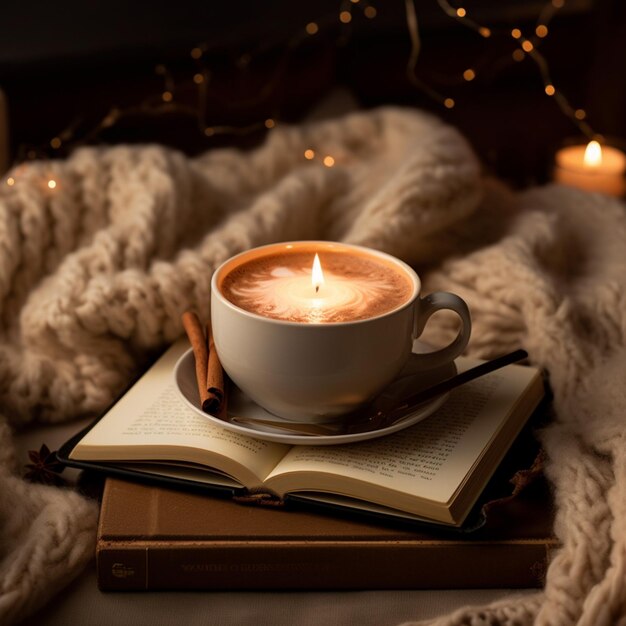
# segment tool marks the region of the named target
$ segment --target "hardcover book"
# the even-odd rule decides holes
[[[474,534],[461,537],[366,522],[361,519],[320,515],[304,510],[277,511],[238,504],[230,500],[108,477],[104,490],[97,537],[97,572],[99,588],[106,591],[124,590],[359,589],[514,588],[539,587],[542,583],[550,552],[557,544],[551,533],[551,508],[548,491],[539,483],[524,490],[515,498],[502,503],[486,525]]]
[[[454,390],[444,404],[428,418],[401,431],[379,438],[345,445],[313,446],[269,442],[226,430],[190,409],[182,400],[173,381],[173,367],[189,344],[183,339],[168,349],[155,363],[95,424],[66,444],[58,455],[62,461],[79,467],[94,468],[121,475],[132,472],[135,476],[158,477],[180,484],[227,491],[236,496],[263,492],[281,500],[300,500],[330,507],[350,508],[370,513],[462,528],[492,474],[545,393],[538,369],[512,364]],[[476,361],[464,358],[456,360],[459,368],[471,367]]]

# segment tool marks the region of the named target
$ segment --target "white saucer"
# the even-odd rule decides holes
[[[331,435],[302,435],[284,432],[266,425],[238,424],[213,416],[201,410],[195,374],[195,364],[192,350],[188,349],[178,360],[174,369],[174,377],[177,388],[186,404],[199,415],[228,430],[259,439],[293,445],[330,445],[351,443],[376,438],[402,430],[428,417],[444,403],[449,394],[444,394],[418,407],[403,419],[385,428],[355,433]],[[418,372],[415,359],[410,358],[406,366],[384,392],[373,401],[377,408],[392,408],[398,405],[402,398],[438,383],[440,381],[456,374],[457,370],[453,362],[439,367]],[[252,400],[234,384],[230,381],[228,393],[228,417],[238,416],[244,418],[296,424],[267,412]],[[417,340],[412,348],[414,353],[429,351],[433,348]]]

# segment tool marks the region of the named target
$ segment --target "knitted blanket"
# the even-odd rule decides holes
[[[626,291],[626,210],[620,201],[553,185],[516,194],[482,175],[476,157],[458,132],[433,117],[411,109],[384,108],[331,120],[274,129],[261,147],[247,152],[223,148],[192,158],[159,146],[83,148],[64,161],[32,163],[15,172],[16,184],[0,191],[0,623],[10,624],[39,608],[81,571],[93,555],[97,506],[70,489],[31,484],[20,478],[11,443],[12,431],[36,423],[62,421],[99,412],[115,397],[151,354],[182,334],[181,313],[191,307],[208,318],[211,272],[221,261],[248,247],[288,239],[328,239],[346,241],[385,250],[413,264],[424,279],[425,291],[452,290],[466,299],[474,316],[470,354],[487,358],[522,345],[534,364],[547,369],[555,396],[555,417],[543,434],[549,479],[554,488],[557,507],[555,531],[562,544],[549,566],[545,589],[535,594],[459,611],[434,621],[438,624],[626,624]],[[448,341],[454,331],[446,316],[428,323],[428,341]],[[324,156],[334,157],[334,167],[323,165]],[[58,182],[53,190],[45,184],[50,177]],[[305,150],[314,150],[314,159],[304,158]]]

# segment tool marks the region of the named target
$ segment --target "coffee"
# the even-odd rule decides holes
[[[261,316],[293,322],[330,323],[361,320],[376,317],[394,310],[409,301],[416,291],[414,282],[402,267],[377,256],[351,251],[345,251],[299,247],[292,251],[286,250],[249,259],[229,271],[221,280],[219,287],[224,297],[239,308]],[[323,272],[323,282],[316,284],[312,278],[312,268],[316,252],[318,252]]]

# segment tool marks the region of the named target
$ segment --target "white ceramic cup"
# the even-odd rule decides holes
[[[435,292],[420,298],[421,280],[412,268],[393,256],[365,247],[326,241],[303,241],[273,244],[252,249],[232,257],[217,268],[212,278],[211,319],[214,342],[224,370],[236,385],[262,407],[279,416],[300,422],[321,422],[333,420],[356,409],[373,398],[391,382],[408,360],[414,340],[421,334],[428,319],[436,310],[449,309],[459,314],[461,325],[457,337],[448,345],[435,351],[417,356],[426,370],[453,360],[464,350],[469,340],[471,329],[470,313],[465,302],[459,296],[445,292]],[[413,286],[411,295],[396,308],[380,315],[359,320],[328,323],[293,322],[265,317],[236,306],[225,297],[221,289],[224,278],[232,271],[246,261],[282,251],[287,252],[300,247],[332,250],[369,256],[381,260],[406,275]]]

